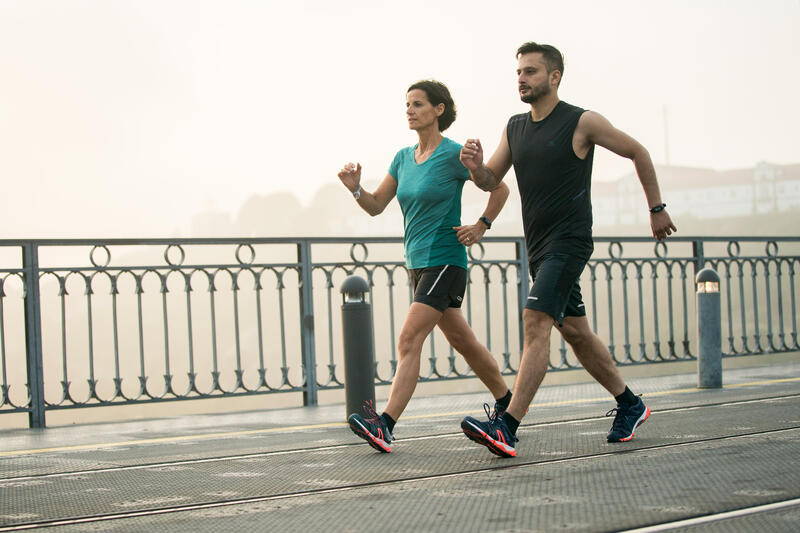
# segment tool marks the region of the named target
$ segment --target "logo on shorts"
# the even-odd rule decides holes
[[[462,296],[457,296],[456,298],[460,303],[463,299],[462,298]]]
[[[528,299],[531,300],[538,300],[539,298],[535,296],[529,296]]]

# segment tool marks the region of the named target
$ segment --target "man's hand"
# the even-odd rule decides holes
[[[483,166],[483,150],[479,139],[467,139],[460,153],[460,159],[463,165],[471,172],[475,171]]]
[[[668,236],[677,231],[677,230],[665,208],[662,210],[656,213],[651,213],[650,218],[650,222],[653,236],[659,241],[664,239]]]

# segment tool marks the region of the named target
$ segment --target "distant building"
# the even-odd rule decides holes
[[[790,165],[773,165],[762,161],[755,168],[720,171],[699,168],[664,166],[656,167],[663,200],[672,216],[691,215],[699,219],[709,219],[781,212],[800,208],[800,164]],[[641,185],[632,172],[612,182],[595,181],[592,185],[592,197],[595,227],[647,223],[649,215],[644,205],[645,199]]]
[[[709,219],[783,212],[800,208],[800,164],[788,165],[775,165],[763,162],[754,168],[719,171],[711,169],[673,166],[656,166],[663,201],[668,204],[670,216],[691,215],[699,219]],[[649,224],[649,218],[645,198],[640,182],[632,172],[612,181],[593,180],[592,195],[594,227]],[[521,234],[522,230],[519,201],[513,170],[505,180],[513,192],[500,216],[499,233]],[[465,185],[462,212],[463,223],[472,223],[485,207],[487,196],[473,187]]]
[[[317,192],[307,208],[303,208],[295,196],[287,192],[251,196],[240,209],[235,221],[228,213],[218,211],[211,205],[191,218],[191,233],[192,237],[346,235],[371,236],[403,236],[403,215],[395,198],[380,216],[371,217],[358,207],[350,194],[338,184],[325,186]],[[663,200],[674,220],[683,215],[702,220],[749,216],[800,210],[800,165],[775,165],[763,162],[752,168],[721,171],[702,168],[667,166],[656,167]],[[611,228],[634,225],[647,227],[649,220],[644,193],[637,177],[631,172],[613,181],[593,180],[592,187],[594,228]],[[523,230],[519,195],[513,171],[504,180],[512,191],[507,202],[488,235],[521,235]],[[475,223],[486,207],[488,194],[468,182],[464,186],[462,200],[462,224]],[[366,190],[376,190],[378,181],[365,182]]]

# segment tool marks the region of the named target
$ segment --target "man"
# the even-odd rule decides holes
[[[511,401],[506,410],[495,410],[484,423],[468,416],[461,422],[462,429],[467,436],[501,457],[515,457],[516,431],[544,376],[548,365],[551,329],[556,325],[584,368],[616,398],[615,418],[607,439],[610,443],[633,439],[635,429],[650,415],[649,408],[625,384],[605,344],[590,329],[580,291],[579,278],[593,250],[590,190],[594,146],[598,145],[633,161],[650,209],[650,223],[653,236],[660,241],[676,230],[662,201],[653,164],[647,150],[634,139],[614,127],[602,115],[559,101],[558,90],[564,70],[562,54],[552,46],[528,42],[518,48],[518,86],[521,100],[531,106],[530,112],[513,116],[506,125],[499,146],[487,163],[483,164],[483,151],[479,139],[468,139],[459,155],[476,185],[485,190],[496,188],[513,163],[521,197],[524,229],[533,284],[523,312],[524,334],[523,352]]]

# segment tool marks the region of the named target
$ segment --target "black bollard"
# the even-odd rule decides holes
[[[369,285],[363,278],[354,275],[346,278],[342,284],[341,291],[343,295],[342,316],[344,355],[346,407],[346,416],[355,413],[361,413],[362,406],[368,401],[374,404],[375,398],[375,370],[374,337],[370,302],[366,302],[366,295],[369,291]]]
[[[698,388],[722,388],[722,345],[720,292],[719,294],[720,279],[718,274],[711,268],[705,268],[696,275],[697,295],[698,354]]]

